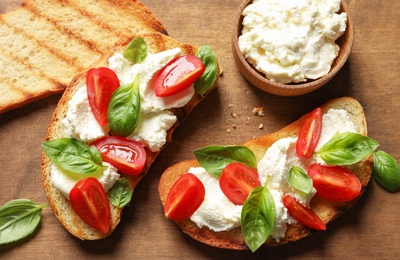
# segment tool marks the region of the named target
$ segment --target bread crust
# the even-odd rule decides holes
[[[365,190],[370,180],[372,169],[372,157],[370,156],[362,161],[354,165],[348,167],[358,178],[362,186],[361,192],[359,196],[351,201],[343,202],[329,202],[314,196],[311,202],[310,207],[321,219],[326,224],[327,224],[354,205]],[[200,228],[193,222],[188,219],[176,222],[181,229],[190,236],[198,241],[211,246],[228,249],[245,250],[249,249],[243,238],[240,226],[229,231],[215,232],[206,227]],[[296,121],[276,132],[248,141],[243,144],[253,151],[256,157],[257,162],[259,162],[267,150],[273,143],[282,138],[298,136],[301,126],[307,115],[305,115]],[[353,98],[347,97],[342,97],[330,101],[321,106],[323,113],[325,113],[331,108],[342,109],[346,109],[356,126],[358,133],[367,135],[367,125],[365,116],[361,104]],[[167,195],[174,182],[191,167],[195,167],[200,166],[196,160],[186,160],[172,166],[165,170],[160,179],[159,186],[159,193],[161,202],[164,207]],[[296,241],[308,236],[315,232],[315,231],[304,226],[299,223],[288,225],[285,236],[278,243],[270,236],[263,246],[275,246],[284,244],[291,241]]]
[[[72,208],[67,198],[56,188],[50,183],[51,175],[51,161],[43,151],[42,153],[42,180],[44,189],[54,213],[66,229],[75,236],[83,240],[93,240],[105,238],[113,232],[121,219],[121,209],[114,207],[110,202],[111,210],[111,223],[110,230],[106,235],[92,228],[82,221]],[[179,42],[161,33],[154,32],[131,36],[123,42],[117,45],[108,55],[104,55],[93,67],[106,66],[108,58],[116,52],[124,50],[127,45],[134,37],[142,37],[146,42],[149,52],[155,53],[174,48],[180,47],[183,53],[195,55],[198,47],[188,44]],[[74,77],[62,96],[55,110],[50,122],[46,136],[46,141],[63,137],[64,131],[61,125],[61,120],[65,117],[68,110],[68,102],[79,88],[85,84],[86,71]],[[217,86],[218,77],[211,89],[202,97],[196,92],[188,103],[183,108],[170,109],[177,117],[177,122],[167,131],[167,145],[171,140],[172,134],[174,130],[189,114],[196,105],[202,100]],[[129,181],[133,191],[139,182],[146,174],[154,160],[160,152],[153,152],[146,148],[147,160],[144,168],[141,174],[137,175],[124,175]]]

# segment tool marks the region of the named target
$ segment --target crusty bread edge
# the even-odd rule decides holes
[[[52,185],[50,181],[51,177],[51,161],[43,151],[42,154],[42,183],[49,202],[55,215],[66,229],[75,236],[83,240],[93,240],[102,239],[110,235],[116,228],[121,218],[122,209],[117,208],[110,203],[111,209],[111,221],[110,230],[106,235],[92,228],[82,221],[73,210],[69,201],[61,192]],[[185,54],[196,54],[197,47],[189,44],[179,42],[161,33],[154,32],[132,36],[116,46],[108,55],[105,55],[91,67],[105,66],[109,57],[117,51],[122,51],[133,38],[139,36],[145,39],[149,51],[154,53],[173,48],[180,47]],[[85,84],[85,79],[86,71],[74,77],[62,96],[57,106],[51,119],[45,140],[49,140],[62,137],[63,133],[61,126],[61,120],[65,117],[68,110],[68,102],[77,90]],[[178,117],[177,122],[168,130],[167,139],[167,144],[171,141],[173,132],[180,123],[185,119],[198,103],[206,97],[218,85],[218,76],[212,87],[205,95],[201,96],[196,92],[191,100],[183,107],[170,110]],[[147,159],[145,167],[140,175],[134,176],[126,176],[130,182],[133,191],[139,182],[146,174],[159,152],[152,152],[146,148],[147,155]]]
[[[199,229],[195,223],[189,219],[176,222],[184,232],[196,240],[214,247],[238,250],[249,250],[241,233],[241,228],[239,227],[229,231],[217,232],[212,231],[206,227]],[[330,202],[320,199],[315,196],[312,200],[311,207],[327,225],[330,222],[352,206],[359,198],[365,190],[370,179],[372,168],[372,159],[370,155],[369,157],[360,162],[348,168],[360,179],[362,187],[362,193],[355,199],[347,202],[337,203]],[[262,158],[266,151],[273,143],[281,138],[298,135],[300,128],[307,115],[305,115],[296,121],[276,132],[248,141],[243,144],[252,150],[256,156],[257,162]],[[351,97],[342,97],[330,101],[321,106],[324,114],[331,108],[342,108],[348,111],[360,134],[367,135],[367,124],[363,109],[360,103]],[[186,160],[170,167],[161,175],[159,186],[159,193],[161,202],[164,207],[167,195],[172,185],[180,176],[188,171],[190,167],[200,166],[196,160]],[[278,243],[270,237],[263,246],[275,246],[284,244],[290,241],[296,241],[309,235],[316,232],[298,223],[289,226],[285,235]],[[329,233],[329,225],[327,229]]]

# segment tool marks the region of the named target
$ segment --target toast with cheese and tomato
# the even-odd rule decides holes
[[[216,87],[220,71],[214,52],[208,44],[199,47],[179,42],[161,33],[153,32],[133,36],[115,47],[109,54],[105,55],[87,71],[77,75],[69,85],[58,103],[47,131],[46,140],[43,144],[42,169],[42,179],[45,191],[54,213],[66,229],[77,238],[92,240],[105,238],[115,230],[121,218],[122,209],[129,200],[129,194],[144,176],[159,153],[171,139],[173,131],[189,114],[196,105],[205,98],[210,91]]]
[[[330,229],[326,225],[352,206],[362,194],[370,180],[372,168],[371,152],[378,144],[367,136],[367,124],[363,109],[359,102],[349,96],[331,100],[317,109],[278,131],[246,142],[242,145],[221,147],[209,146],[194,151],[196,159],[183,161],[166,169],[159,182],[159,193],[166,217],[175,221],[184,232],[196,240],[214,247],[241,250],[255,250],[262,246],[274,246],[301,239],[318,230]],[[353,140],[361,140],[367,142],[371,150],[354,162],[340,161],[340,156],[334,153],[332,147],[354,144]],[[266,207],[263,214],[255,213],[257,203]],[[290,171],[303,167],[303,175]],[[226,218],[221,216],[226,209],[231,209]],[[260,203],[261,198],[269,198],[269,203]],[[264,219],[263,225],[258,223],[253,218]],[[262,241],[258,239],[265,233],[269,234]],[[275,211],[270,210],[272,197]],[[178,188],[184,186],[189,195]],[[308,180],[308,185],[298,179]],[[319,135],[314,135],[319,126]],[[257,230],[257,225],[266,229]],[[306,191],[300,188],[310,186]],[[220,165],[222,161],[227,161],[225,165]],[[322,162],[321,158],[325,159],[328,163]],[[267,223],[273,221],[275,226]],[[340,145],[339,137],[343,139]],[[207,193],[212,195],[207,199]],[[229,224],[236,221],[236,225]],[[214,174],[219,171],[219,175]]]

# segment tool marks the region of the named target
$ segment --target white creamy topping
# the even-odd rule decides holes
[[[69,101],[68,104],[69,109],[68,110],[65,118],[61,122],[65,132],[65,136],[74,138],[86,141],[93,141],[102,137],[108,134],[109,130],[109,126],[108,125],[101,127],[95,118],[92,112],[91,108],[89,104],[86,86],[82,86],[84,87],[79,88]]]
[[[51,169],[51,183],[56,187],[64,194],[66,198],[69,198],[69,194],[71,190],[75,185],[79,181],[83,179],[87,178],[87,176],[82,174],[77,174],[64,171],[58,167],[52,162]],[[110,164],[103,162],[103,166],[107,167],[102,171],[91,177],[97,178],[104,188],[106,192],[111,188],[120,176],[118,172],[117,168],[116,168]]]
[[[288,173],[293,165],[300,167],[307,173],[308,166],[315,162],[323,163],[323,161],[315,156],[309,159],[301,159],[296,154],[296,145],[297,137],[281,138],[268,148],[265,154],[258,164],[257,168],[261,184],[264,185],[265,181],[269,178],[267,186],[274,198],[276,213],[276,220],[271,235],[277,242],[285,235],[287,225],[296,222],[288,213],[282,202],[282,198],[286,193],[292,196],[305,206],[309,207],[310,202],[316,191],[314,188],[310,194],[305,194],[294,189],[288,182]],[[240,216],[242,206],[236,206],[225,197],[219,187],[218,180],[205,172],[203,168],[196,168],[196,171],[189,170],[198,177],[203,183],[207,193],[218,194],[204,200],[201,206],[190,219],[200,227],[204,225],[215,231],[217,226],[219,231],[223,230],[227,230],[240,225]],[[327,113],[323,115],[321,137],[317,145],[318,149],[333,137],[336,133],[351,132],[356,132],[355,126],[346,110],[338,109],[330,109]],[[235,219],[238,223],[232,223]],[[234,207],[234,211],[230,208]],[[229,225],[225,225],[226,221]],[[214,210],[219,212],[213,212]],[[232,210],[232,212],[227,211]]]
[[[167,130],[170,129],[177,119],[175,115],[169,110],[165,110],[160,112],[154,113],[142,113],[140,114],[138,126],[136,128],[127,138],[135,140],[150,148],[153,151],[159,151],[164,144],[167,137]]]
[[[191,167],[188,172],[193,173],[197,177],[198,177],[203,184],[206,190],[204,200],[199,209],[189,218],[200,228],[205,226],[216,232],[225,230],[229,230],[240,225],[240,217],[242,206],[235,205],[227,198],[219,187],[219,179],[218,179],[210,174],[204,169],[200,167],[192,168]]]
[[[346,31],[347,13],[336,14],[340,8],[341,0],[255,0],[243,10],[243,27],[242,34],[239,38],[239,47],[245,58],[251,60],[256,63],[256,69],[264,74],[273,81],[282,83],[301,82],[307,79],[318,79],[329,72],[333,61],[339,53],[339,46],[334,42]]]

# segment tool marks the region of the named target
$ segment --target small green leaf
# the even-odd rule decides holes
[[[140,63],[146,58],[147,54],[147,47],[146,43],[144,39],[137,37],[139,38],[134,38],[128,45],[126,49],[123,54],[123,57],[129,61],[135,64]]]
[[[202,96],[206,94],[209,89],[213,86],[217,78],[219,69],[218,68],[218,63],[215,55],[212,49],[208,44],[200,46],[196,54],[197,57],[202,60],[202,61],[205,66],[205,70],[203,74],[194,84],[194,86],[197,92]]]
[[[130,185],[128,180],[125,178],[119,178],[112,188],[109,195],[110,200],[114,206],[121,208],[125,207],[126,205],[130,203],[132,196],[133,193]]]
[[[289,172],[289,184],[296,189],[306,194],[308,194],[312,191],[313,185],[312,180],[309,176],[309,175],[305,173],[303,169],[297,166],[292,166]]]
[[[132,133],[137,126],[138,125],[140,108],[139,74],[137,75],[133,83],[120,86],[113,94],[111,98],[108,110],[108,119],[111,130],[113,134],[120,136],[127,136]]]
[[[42,143],[42,147],[44,151],[55,164],[62,169],[73,173],[82,174],[93,174],[103,168],[96,153],[83,142],[79,140],[71,138],[61,138],[59,139],[55,139]]]
[[[322,146],[318,152],[315,152],[327,163],[333,165],[349,165],[354,164],[360,161],[372,153],[379,145],[376,141],[366,136],[355,133],[348,132],[344,133],[335,135],[332,139]]]
[[[394,157],[383,151],[378,151],[373,154],[373,169],[372,173],[374,178],[380,185],[386,189],[391,192],[395,192],[400,191],[400,169],[399,165]]]
[[[28,236],[28,235],[32,234],[37,227],[40,221],[41,217],[42,208],[48,205],[47,204],[39,205],[29,200],[25,199],[15,199],[17,200],[12,200],[6,203],[0,207],[0,244],[5,244],[17,241]]]
[[[230,146],[208,146],[194,151],[194,154],[197,160],[203,168],[205,168],[207,171],[215,176],[219,177],[223,169],[230,163],[235,162],[240,162],[254,169],[257,166],[256,159],[254,154],[251,150],[244,146],[238,146],[232,145]]]
[[[241,216],[241,223],[242,233],[245,241],[248,246],[254,253],[258,248],[264,244],[270,235],[275,223],[276,214],[275,211],[275,205],[273,197],[270,192],[266,187],[260,186],[254,189],[249,196],[245,202],[242,209]]]

